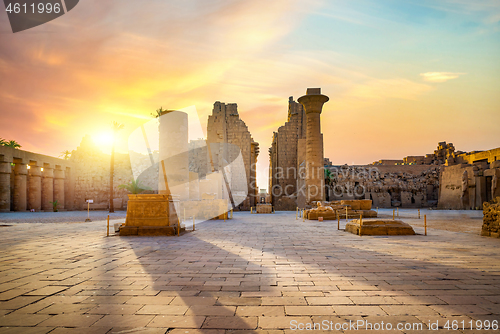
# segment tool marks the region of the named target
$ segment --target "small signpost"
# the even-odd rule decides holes
[[[92,201],[94,200],[88,199],[86,201],[88,204],[88,218],[84,221],[87,222],[91,222],[90,215],[89,217],[90,204],[94,202]]]

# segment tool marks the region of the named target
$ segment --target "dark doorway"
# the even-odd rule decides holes
[[[486,176],[486,201],[490,201],[493,199],[492,196],[492,176]]]

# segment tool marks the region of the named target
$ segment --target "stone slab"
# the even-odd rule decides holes
[[[359,235],[414,235],[415,233],[412,227],[400,220],[362,220],[362,225],[360,225],[361,219],[351,221],[346,224],[345,229],[348,232]]]

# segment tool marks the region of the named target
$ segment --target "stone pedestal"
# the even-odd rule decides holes
[[[173,235],[177,233],[178,219],[176,213],[179,209],[178,202],[168,195],[148,194],[133,194],[128,195],[129,199],[127,207],[127,213],[125,225],[120,228],[120,236],[133,235]]]
[[[363,220],[362,222],[359,220],[353,220],[345,225],[345,231],[355,234],[360,235],[415,235],[413,228],[408,224],[400,220]]]
[[[53,204],[50,202],[53,202],[53,181],[54,175],[53,170],[52,168],[44,167],[42,174],[42,210],[47,211],[53,211]]]
[[[41,195],[42,191],[41,178],[41,167],[39,167],[32,165],[30,168],[28,176],[29,183],[28,206],[29,209],[33,209],[37,211],[41,211]]]
[[[11,181],[11,166],[9,162],[0,162],[0,212],[9,212],[11,205],[11,189],[10,185]]]
[[[320,88],[308,88],[306,95],[297,100],[303,105],[306,115],[306,150],[305,169],[306,173],[305,178],[306,203],[309,204],[314,201],[324,201],[324,170],[323,147],[323,138],[321,133],[320,116],[323,105],[330,99],[326,96],[321,94]]]
[[[257,204],[256,207],[256,213],[272,213],[272,205],[270,204]]]
[[[54,188],[53,197],[54,201],[57,201],[57,210],[61,210],[65,209],[65,174],[63,170],[54,170]]]
[[[27,211],[27,176],[28,172],[26,164],[16,163],[14,169],[14,192],[13,196],[14,206],[14,211]]]

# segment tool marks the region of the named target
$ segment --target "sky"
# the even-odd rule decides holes
[[[288,96],[296,99],[305,94],[307,87],[318,87],[331,99],[324,106],[321,120],[325,154],[334,164],[365,164],[381,159],[400,159],[406,156],[432,153],[440,141],[452,142],[461,151],[483,150],[500,147],[500,2],[496,0],[414,0],[314,0],[306,2],[295,0],[201,0],[165,1],[83,0],[70,12],[46,24],[13,34],[2,2],[0,6],[0,138],[18,141],[25,150],[57,156],[63,151],[75,149],[87,133],[105,146],[113,120],[126,125],[117,138],[118,150],[127,151],[127,137],[143,123],[151,120],[151,114],[161,106],[167,110],[195,106],[204,127],[214,102],[237,103],[240,116],[246,123],[255,141],[259,142],[258,184],[262,189],[268,186],[268,154],[273,132],[287,120]]]

